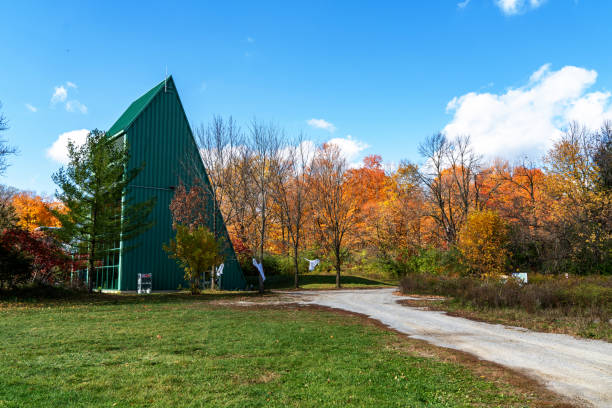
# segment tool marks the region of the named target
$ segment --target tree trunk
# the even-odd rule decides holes
[[[93,291],[93,278],[95,271],[95,262],[94,260],[95,252],[93,249],[94,244],[95,246],[95,242],[96,241],[92,242],[92,246],[89,252],[88,267],[88,292],[91,294]]]
[[[262,213],[262,224],[260,240],[260,259],[259,261],[263,268],[264,245],[265,231],[265,225],[266,221],[265,216],[265,200],[262,207],[263,208]],[[259,285],[259,293],[262,294],[264,293],[264,281],[261,275],[261,273],[259,273],[259,277],[258,281]]]
[[[92,211],[92,237],[91,245],[89,249],[88,270],[88,292],[91,294],[93,291],[93,276],[95,272],[95,256],[96,236],[97,214],[97,206],[94,204]]]
[[[214,264],[211,268],[211,290],[215,290],[215,267]]]
[[[211,191],[213,192],[212,196],[213,204],[214,208],[212,218],[213,216],[213,230],[214,238],[218,240],[217,225],[217,207],[216,194],[214,194],[214,190]],[[215,290],[215,265],[213,264],[211,268],[211,284],[210,286],[211,290]],[[211,188],[212,189],[212,185]]]
[[[298,250],[297,246],[294,246],[294,286],[295,288],[299,288],[298,277]]]
[[[264,294],[264,281],[261,272],[258,271],[258,286],[259,286],[258,290],[260,294]],[[259,261],[263,271],[263,250],[264,252],[263,243],[263,232],[262,234],[262,239],[260,247],[260,259]]]
[[[191,293],[192,295],[196,295],[198,291],[198,283],[196,278],[192,277],[192,278],[190,282],[191,289],[190,287]]]
[[[335,252],[336,260],[335,264],[336,270],[336,288],[341,288],[340,280],[341,268],[340,249],[336,248]]]
[[[264,293],[264,281],[260,272],[258,274],[259,293],[262,294]],[[263,232],[262,234],[262,239],[260,247],[260,259],[259,261],[262,266],[262,270],[263,268],[263,250],[264,252],[263,243]]]

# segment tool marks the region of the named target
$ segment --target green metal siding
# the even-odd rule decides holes
[[[171,187],[177,186],[180,179],[185,181],[189,178],[181,164],[182,160],[199,153],[173,80],[169,77],[166,86],[162,82],[138,100],[137,108],[132,104],[116,124],[111,129],[116,133],[124,130],[130,153],[130,167],[137,167],[144,163],[145,167],[129,186],[127,192],[131,199],[142,201],[155,197],[157,201],[151,216],[155,223],[153,227],[127,245],[134,248],[123,253],[121,257],[119,290],[136,290],[138,273],[153,273],[153,290],[173,290],[180,286],[187,287],[182,269],[163,251],[162,246],[175,236],[169,207],[173,194]],[[224,246],[225,265],[221,288],[228,290],[245,289],[246,283],[231,244]],[[230,242],[221,214],[217,209],[215,214],[220,235]],[[198,161],[198,169],[194,169],[208,182],[207,176],[202,162]],[[214,204],[211,199],[209,210],[209,227],[212,227]],[[129,122],[127,129],[120,128]],[[137,111],[137,117],[130,117]],[[125,115],[131,110],[130,116]]]
[[[129,127],[140,114],[148,105],[161,89],[165,87],[167,81],[163,81],[157,85],[142,96],[132,103],[113,125],[108,131],[109,135],[113,136],[122,130],[124,130]]]

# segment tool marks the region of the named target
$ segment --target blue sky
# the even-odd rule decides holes
[[[471,133],[477,149],[488,157],[540,156],[569,120],[578,119],[593,127],[612,114],[610,107],[612,84],[612,59],[608,55],[611,33],[612,2],[577,0],[472,0],[467,2],[442,0],[399,2],[308,2],[290,5],[286,2],[103,2],[10,2],[4,5],[0,35],[0,99],[11,128],[2,136],[21,149],[0,183],[48,194],[55,190],[50,175],[60,167],[61,134],[83,129],[108,129],[129,103],[163,79],[166,66],[174,78],[192,126],[209,120],[213,114],[232,115],[244,124],[254,117],[279,124],[290,135],[303,130],[315,141],[337,140],[352,163],[374,152],[391,164],[406,159],[418,162],[417,145],[425,136],[442,129],[451,135]]]

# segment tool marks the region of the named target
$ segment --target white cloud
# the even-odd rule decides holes
[[[348,162],[352,162],[357,159],[360,153],[364,150],[370,147],[367,143],[355,139],[350,135],[348,135],[344,138],[334,138],[330,139],[327,143],[333,144],[337,146],[340,150],[342,155]]]
[[[66,103],[65,107],[67,111],[72,112],[77,112],[77,111],[81,113],[86,114],[88,110],[86,106],[78,101],[79,100],[71,100],[67,102]]]
[[[68,141],[70,140],[74,143],[79,146],[84,143],[89,132],[87,129],[80,129],[67,132],[60,134],[54,143],[47,149],[46,154],[48,158],[63,164],[68,164],[69,161],[68,156]]]
[[[59,103],[65,103],[65,109],[69,112],[79,112],[85,114],[88,110],[86,106],[76,99],[72,99],[68,100],[68,89],[77,89],[77,85],[70,81],[66,81],[66,88],[62,85],[54,87],[54,92],[51,98],[51,104],[55,105]]]
[[[458,3],[457,2],[457,7],[461,9],[465,8],[469,4],[471,0],[465,0]]]
[[[53,104],[57,104],[57,103],[66,101],[67,97],[67,91],[65,87],[63,86],[58,86],[54,88],[54,92],[51,98],[51,103]]]
[[[610,105],[610,97],[612,96],[610,92],[603,92],[597,91],[585,95],[582,97],[572,102],[565,115],[569,121],[577,121],[592,129],[596,129],[599,128],[604,120],[612,120],[612,109]]]
[[[452,112],[454,116],[444,129],[449,136],[470,135],[477,151],[489,157],[500,155],[506,156],[519,154],[540,155],[562,134],[562,129],[571,121],[575,120],[593,128],[599,127],[603,120],[612,118],[611,96],[609,92],[586,92],[597,80],[597,71],[573,66],[566,66],[557,71],[550,70],[550,65],[546,64],[532,74],[527,84],[521,87],[508,89],[505,93],[496,94],[471,92],[459,97],[454,98],[447,104],[447,112]]]
[[[509,16],[518,14],[526,11],[535,9],[541,6],[546,0],[495,0],[496,4],[501,10],[505,14]]]
[[[307,124],[312,127],[329,131],[331,133],[333,133],[336,129],[336,127],[331,123],[323,119],[316,119],[314,118],[307,121]]]
[[[34,113],[37,112],[38,109],[34,106],[28,103],[25,104],[25,105],[27,109]]]

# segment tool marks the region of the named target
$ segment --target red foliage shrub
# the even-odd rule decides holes
[[[4,231],[0,237],[0,245],[19,252],[31,261],[32,269],[31,281],[37,281],[42,283],[51,284],[56,282],[65,280],[70,273],[73,262],[71,258],[61,246],[59,242],[51,236],[40,231],[34,231],[30,232],[22,229],[9,229]]]

